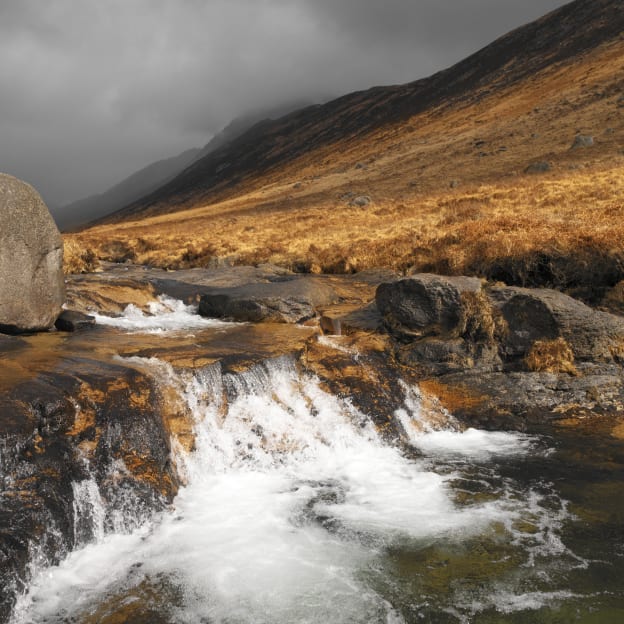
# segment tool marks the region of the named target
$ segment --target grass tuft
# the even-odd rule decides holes
[[[571,348],[564,338],[560,337],[554,340],[537,340],[533,345],[525,358],[525,364],[530,371],[537,372],[566,373],[573,375],[578,375],[578,371],[574,365],[574,355]]]
[[[83,273],[90,273],[95,271],[99,268],[100,263],[94,250],[90,247],[84,247],[77,239],[65,239],[64,244],[63,268],[65,275]]]

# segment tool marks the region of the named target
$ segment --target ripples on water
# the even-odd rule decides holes
[[[195,417],[196,450],[187,456],[179,450],[176,462],[189,481],[176,498],[174,508],[135,530],[102,531],[103,504],[94,481],[74,485],[76,525],[90,523],[93,542],[76,550],[59,566],[39,571],[17,608],[14,622],[203,622],[208,623],[529,622],[610,622],[623,613],[620,592],[596,583],[595,574],[624,571],[573,552],[565,537],[579,521],[547,475],[553,452],[543,440],[518,434],[461,431],[449,416],[443,429],[429,425],[420,408],[417,389],[405,387],[405,408],[397,414],[407,431],[408,443],[404,449],[384,444],[367,417],[348,402],[326,393],[314,377],[300,374],[292,360],[280,359],[238,375],[224,375],[214,366],[193,374],[178,374],[161,361],[134,359],[161,382],[175,387]],[[601,604],[603,619],[591,619],[592,605]]]

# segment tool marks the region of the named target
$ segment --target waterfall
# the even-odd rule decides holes
[[[174,461],[186,480],[172,507],[149,521],[129,505],[117,522],[107,522],[106,503],[92,478],[73,483],[76,549],[60,564],[36,575],[15,609],[14,624],[36,621],[55,622],[92,617],[134,605],[152,605],[163,622],[404,622],[406,610],[399,586],[388,585],[388,553],[419,552],[449,544],[459,550],[485,535],[496,542],[515,541],[527,564],[536,565],[534,546],[546,557],[566,557],[565,547],[554,539],[557,530],[543,496],[535,492],[526,510],[527,492],[515,491],[508,481],[495,479],[486,464],[473,475],[461,472],[466,465],[536,451],[536,442],[525,435],[463,431],[450,415],[436,406],[425,408],[418,389],[403,383],[404,405],[396,414],[405,429],[412,453],[386,443],[367,417],[346,399],[329,394],[317,378],[301,370],[293,359],[281,356],[240,373],[223,373],[218,363],[196,371],[180,371],[156,359],[133,358],[128,362],[147,371],[171,391],[193,420],[194,450],[189,453],[173,440]],[[484,495],[474,491],[474,483],[487,479],[498,488]],[[518,528],[520,521],[532,522],[530,532]],[[563,518],[567,511],[560,505],[556,511]]]

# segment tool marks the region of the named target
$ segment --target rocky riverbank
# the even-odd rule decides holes
[[[418,275],[402,278],[386,270],[346,276],[305,276],[268,266],[168,272],[127,265],[110,265],[102,273],[69,277],[66,285],[68,306],[81,313],[118,316],[129,307],[148,318],[159,295],[198,305],[198,313],[237,322],[171,333],[131,333],[107,324],[84,325],[76,331],[0,337],[3,373],[0,383],[1,492],[0,535],[0,619],[5,620],[37,561],[52,563],[94,536],[76,522],[80,483],[93,480],[106,503],[105,527],[114,525],[129,506],[137,523],[171,503],[184,476],[177,465],[173,447],[193,450],[194,436],[192,421],[167,384],[167,366],[179,371],[208,371],[233,378],[268,359],[290,356],[303,371],[314,373],[330,393],[348,399],[362,413],[369,414],[384,437],[400,445],[407,435],[397,415],[407,399],[405,382],[419,385],[419,398],[431,419],[444,418],[447,409],[469,427],[522,430],[597,417],[612,436],[624,430],[624,318],[593,309],[560,293],[550,290],[510,288],[472,278]],[[163,364],[160,378],[145,364],[154,358]]]

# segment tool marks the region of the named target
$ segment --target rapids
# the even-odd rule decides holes
[[[294,623],[502,622],[556,622],[551,613],[583,614],[598,595],[618,596],[588,583],[588,570],[604,564],[572,549],[568,536],[578,519],[545,470],[556,451],[550,438],[512,433],[496,433],[461,428],[449,414],[431,416],[423,409],[418,388],[404,384],[403,408],[395,413],[406,434],[395,445],[384,440],[366,415],[343,398],[329,394],[315,376],[301,371],[296,361],[288,357],[273,358],[242,373],[223,372],[217,362],[195,371],[179,370],[155,357],[130,357],[127,362],[144,371],[177,395],[194,420],[195,448],[188,453],[173,441],[174,461],[185,482],[171,508],[146,521],[144,515],[134,517],[131,504],[114,522],[106,522],[106,504],[93,477],[73,483],[75,548],[58,566],[48,567],[34,557],[32,582],[15,607],[11,624],[77,622]],[[191,312],[164,300],[152,317],[130,308],[116,326],[129,331],[165,331],[196,328]]]

